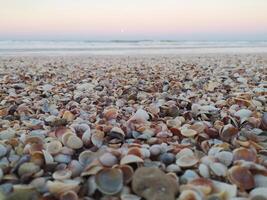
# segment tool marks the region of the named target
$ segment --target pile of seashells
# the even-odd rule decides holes
[[[0,200],[28,200],[32,199],[49,200],[92,200],[96,199],[107,200],[226,200],[267,199],[267,74],[267,58],[260,55],[213,55],[215,56],[153,57],[68,57],[51,57],[1,58],[0,65]]]

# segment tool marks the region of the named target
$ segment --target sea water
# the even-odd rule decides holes
[[[101,41],[30,41],[0,40],[0,56],[9,55],[66,55],[70,54],[103,55],[135,55],[142,54],[140,55],[153,54],[194,54],[217,53],[267,53],[267,41],[169,41],[163,40],[159,41],[149,40],[143,40],[129,41],[123,40]]]

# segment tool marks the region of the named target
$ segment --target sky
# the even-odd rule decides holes
[[[72,40],[138,40],[142,39],[161,40],[267,40],[267,0],[0,0],[0,39],[3,40]]]

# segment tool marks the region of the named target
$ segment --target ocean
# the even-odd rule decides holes
[[[113,40],[111,41],[28,41],[0,40],[0,56],[25,55],[77,55],[81,54],[90,55],[135,55],[158,54],[162,55],[166,54],[194,54],[217,53],[267,53],[267,41],[165,41],[140,40],[132,41]]]

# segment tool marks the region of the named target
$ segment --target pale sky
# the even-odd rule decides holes
[[[98,40],[129,39],[129,40],[140,39],[200,40],[226,40],[230,39],[237,40],[267,40],[267,0],[0,0],[0,39],[45,39]]]

